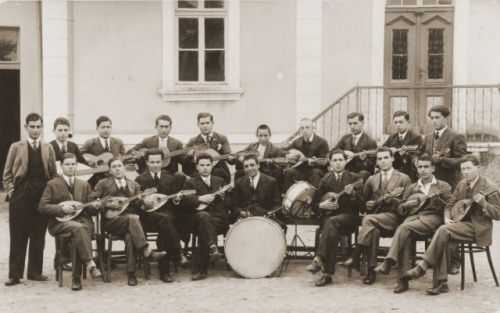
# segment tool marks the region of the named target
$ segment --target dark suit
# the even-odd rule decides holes
[[[136,145],[126,153],[128,154],[133,151],[138,151],[145,148],[146,149],[159,148],[159,136],[155,135],[154,136],[148,137],[142,140],[142,142]],[[182,161],[182,156],[174,156],[176,157],[170,158],[170,162],[168,166],[163,168],[173,175],[179,171],[178,164]],[[172,137],[168,136],[167,139],[167,149],[171,152],[183,149],[183,145],[182,142]],[[139,172],[142,173],[149,171],[144,161],[139,163]]]
[[[322,227],[322,231],[319,242],[318,250],[316,255],[321,256],[324,262],[326,274],[335,274],[335,268],[338,246],[342,235],[350,235],[356,230],[359,224],[359,208],[363,206],[363,198],[359,191],[355,190],[353,195],[344,195],[338,200],[339,208],[332,212],[333,216],[327,218]],[[341,180],[337,181],[335,174],[332,172],[325,175],[319,184],[318,190],[315,195],[313,206],[314,210],[319,210],[319,204],[322,198],[326,193],[331,192],[339,193],[349,184],[350,184],[362,177],[360,175],[346,171],[341,172]]]
[[[381,235],[391,235],[403,221],[403,217],[397,214],[397,207],[399,206],[402,195],[395,197],[389,202],[382,202],[379,212],[384,213],[373,214],[369,214],[364,217],[362,221],[362,227],[359,233],[357,244],[361,246],[368,247],[368,268],[374,268],[377,264],[377,257],[379,245],[379,239]],[[389,180],[385,190],[381,190],[381,182],[382,176],[381,172],[369,177],[364,186],[364,200],[376,200],[396,188],[400,187],[407,188],[411,183],[410,178],[406,175],[394,169],[392,175]]]
[[[83,157],[77,144],[73,142],[69,141],[67,141],[66,146],[67,153],[73,153],[77,158],[77,162],[87,165],[89,165],[88,164],[84,157]],[[57,142],[57,140],[54,140],[50,142],[54,150],[56,159],[56,161],[62,162],[63,157],[63,153],[61,151]]]
[[[135,273],[136,267],[137,252],[142,251],[150,245],[146,240],[142,226],[138,216],[134,212],[134,206],[136,211],[143,201],[137,199],[130,203],[128,208],[121,215],[108,219],[103,216],[102,221],[102,226],[103,230],[114,235],[124,236],[126,257],[127,257],[127,272],[131,273]],[[119,190],[113,176],[103,179],[98,182],[91,195],[90,201],[108,196],[116,197],[117,196],[129,198],[140,193],[140,186],[136,182],[126,179],[127,188],[124,190]]]
[[[428,237],[432,235],[443,222],[443,215],[444,207],[451,197],[451,192],[439,194],[439,199],[434,197],[426,201],[428,202],[415,214],[408,215],[410,210],[404,210],[401,204],[398,209],[398,214],[405,218],[402,224],[397,228],[393,237],[392,244],[385,259],[391,259],[398,264],[398,269],[397,280],[401,279],[406,272],[411,268],[410,260],[411,254],[411,239],[417,237]],[[405,191],[401,203],[405,203],[412,194],[423,194],[417,183],[413,183]],[[435,193],[436,191],[449,185],[443,181],[437,180],[436,184],[430,185],[429,194]]]
[[[408,130],[402,142],[399,138],[399,133],[397,132],[389,136],[382,146],[390,147],[395,148],[400,148],[406,146],[416,145],[420,147],[423,143],[423,139],[421,135],[415,133],[410,130]],[[399,171],[409,176],[413,183],[418,180],[418,176],[413,163],[413,158],[411,154],[407,153],[402,156],[400,153],[395,153],[394,158],[393,167]]]
[[[93,259],[92,252],[92,235],[94,232],[94,224],[91,215],[96,215],[97,211],[89,207],[85,208],[78,216],[71,220],[66,222],[58,222],[55,217],[63,217],[62,208],[59,204],[64,201],[74,200],[83,203],[87,203],[91,193],[90,186],[84,180],[75,179],[73,192],[62,176],[48,182],[41,199],[38,209],[40,213],[48,218],[48,227],[49,233],[53,236],[63,235],[70,233],[72,238],[70,251],[76,251],[71,256],[73,267],[73,277],[81,277],[82,263]]]
[[[28,278],[37,276],[42,274],[43,262],[43,254],[47,224],[46,219],[37,210],[40,199],[48,180],[57,177],[55,154],[51,145],[40,140],[36,153],[29,142],[25,140],[12,144],[9,150],[3,174],[3,185],[7,192],[13,191],[10,197],[9,214],[10,247],[9,268],[9,278],[18,279],[23,278],[27,245],[29,240]]]
[[[184,202],[187,209],[191,209],[195,216],[194,233],[199,236],[199,242],[197,254],[195,259],[193,272],[201,271],[203,273],[207,272],[209,260],[209,247],[212,245],[217,245],[217,235],[226,233],[229,227],[228,220],[228,210],[226,206],[226,199],[219,196],[205,209],[201,211],[193,211],[200,203],[199,196],[213,193],[223,187],[225,183],[223,179],[217,176],[211,175],[210,182],[210,187],[198,176],[188,179],[184,185],[184,189],[196,191],[197,196],[186,198]]]
[[[297,180],[304,180],[309,181],[316,189],[320,181],[326,171],[326,166],[316,164],[312,166],[308,166],[308,162],[305,162],[297,167],[286,170],[285,173],[284,190],[287,191]],[[313,140],[309,143],[302,137],[295,139],[287,149],[287,150],[294,149],[301,151],[305,157],[310,158],[314,157],[319,158],[328,158],[329,147],[327,141],[316,134],[314,134]]]
[[[432,156],[434,152],[440,152],[447,148],[451,149],[447,156],[442,157],[440,162],[436,165],[434,174],[436,178],[447,182],[452,188],[453,191],[461,178],[460,168],[460,163],[461,157],[467,154],[467,145],[465,136],[454,131],[447,127],[439,139],[435,141],[435,133],[432,132],[425,135],[423,145],[418,149],[417,154],[419,155],[426,153]]]
[[[251,216],[265,216],[269,211],[278,210],[281,206],[281,201],[279,188],[275,179],[260,172],[260,176],[257,185],[254,190],[250,185],[250,177],[247,175],[239,179],[235,182],[235,187],[233,190],[233,197],[234,213],[238,215],[240,211],[249,211]],[[280,227],[286,231],[286,224],[278,219],[275,214],[271,219],[281,226]]]
[[[353,146],[352,141],[353,134],[347,134],[342,137],[333,149],[340,149],[346,151],[350,151],[356,153],[364,151],[373,150],[377,149],[377,145],[376,141],[370,138],[364,131],[355,146]],[[363,178],[365,183],[369,176],[374,174],[375,162],[374,158],[369,156],[363,161],[357,157],[351,160],[346,166],[346,170],[360,174]]]
[[[484,208],[474,202],[468,214],[460,222],[442,225],[435,234],[430,245],[422,258],[433,267],[433,279],[435,284],[440,280],[447,280],[448,269],[451,257],[457,246],[459,241],[474,242],[479,246],[488,246],[492,244],[492,233],[493,225],[492,220],[500,220],[500,197],[498,192],[487,197],[487,203]],[[451,208],[461,199],[471,199],[478,193],[490,187],[498,188],[494,182],[484,176],[480,175],[478,180],[472,189],[470,196],[467,196],[467,181],[463,180],[459,183],[445,209],[444,214],[445,219],[450,217]]]
[[[87,140],[83,145],[80,150],[83,155],[87,153],[91,154],[95,156],[99,156],[106,152],[105,147],[102,146],[101,142],[99,137],[98,137]],[[113,137],[109,137],[110,150],[109,152],[113,154],[114,157],[120,156],[125,154],[125,150],[124,145],[122,140]],[[93,189],[100,180],[108,176],[108,174],[104,173],[97,173],[88,181],[90,185]]]
[[[211,149],[215,150],[218,154],[223,155],[231,153],[230,145],[226,136],[213,132],[213,136],[211,142],[207,143]],[[212,171],[212,175],[217,176],[223,178],[227,185],[231,181],[231,177],[229,169],[226,161],[222,160],[217,163],[217,164]],[[195,157],[187,155],[183,164],[183,172],[187,175],[192,177],[198,175],[194,158]],[[203,144],[206,142],[200,133],[199,135],[190,139],[186,146],[187,147],[191,147],[197,145]]]

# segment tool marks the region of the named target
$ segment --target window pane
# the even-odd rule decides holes
[[[179,51],[179,81],[198,81],[198,51]]]
[[[19,30],[12,28],[0,28],[0,61],[14,61],[14,62],[18,61],[18,41],[19,35],[18,37]]]
[[[198,1],[195,0],[191,1],[185,1],[179,0],[178,3],[178,8],[198,8]]]
[[[179,47],[182,48],[189,49],[198,48],[198,19],[194,18],[179,18]]]
[[[224,51],[205,51],[205,81],[225,81],[225,56]]]
[[[444,55],[444,29],[429,29],[428,44],[428,79],[443,79]]]
[[[417,0],[403,0],[403,5],[417,5]]]
[[[397,80],[402,80],[407,79],[408,55],[408,30],[402,29],[393,29],[392,48],[392,79]]]
[[[217,1],[209,0],[205,0],[205,8],[223,8],[224,6],[224,1]]]
[[[219,48],[224,48],[224,18],[205,18],[205,47],[209,49]]]
[[[401,5],[401,0],[388,0],[387,3],[388,6],[393,5]]]

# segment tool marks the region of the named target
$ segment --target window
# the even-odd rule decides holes
[[[427,70],[429,79],[443,79],[444,57],[444,29],[429,29],[428,32],[428,68]]]
[[[407,80],[408,60],[408,29],[393,29],[392,48],[392,80]]]
[[[453,0],[387,0],[387,6],[446,6],[453,5]]]
[[[8,64],[14,64],[19,63],[19,51],[18,47],[19,39],[19,29],[17,28],[0,27],[0,63],[7,65]],[[3,65],[2,68],[6,68]]]

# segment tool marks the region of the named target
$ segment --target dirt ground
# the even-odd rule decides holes
[[[303,269],[310,261],[293,259],[280,277],[257,279],[245,279],[230,271],[226,271],[224,263],[219,263],[209,271],[207,280],[195,282],[190,280],[190,269],[181,269],[174,276],[175,282],[170,284],[163,283],[158,278],[156,265],[152,265],[152,278],[145,281],[142,270],[138,270],[139,286],[128,287],[124,266],[120,264],[112,273],[112,283],[106,283],[89,279],[83,281],[84,290],[77,292],[70,291],[71,280],[70,272],[64,272],[64,287],[58,288],[52,264],[54,253],[54,240],[47,232],[44,262],[44,274],[49,275],[50,281],[41,283],[23,280],[20,285],[9,288],[0,283],[0,312],[149,312],[155,310],[166,312],[434,312],[500,312],[500,288],[496,288],[484,253],[475,256],[478,282],[474,283],[470,269],[470,263],[466,261],[466,283],[464,291],[460,291],[460,275],[449,277],[450,293],[432,297],[425,294],[425,289],[431,286],[432,278],[431,270],[420,280],[410,282],[410,290],[402,294],[394,294],[392,290],[395,284],[395,273],[385,276],[378,276],[375,284],[371,286],[363,285],[359,275],[355,270],[349,279],[344,268],[337,267],[333,285],[321,288],[314,287],[314,281],[320,276],[308,273]],[[0,202],[0,236],[2,244],[0,248],[0,271],[2,279],[7,279],[9,248],[8,204]],[[500,275],[500,240],[495,240],[491,248],[496,269]],[[307,243],[312,245],[314,238],[314,228],[302,227],[298,232]],[[500,238],[500,222],[494,222],[494,239]],[[289,243],[294,229],[289,228]],[[0,198],[4,200],[4,194],[0,194]]]

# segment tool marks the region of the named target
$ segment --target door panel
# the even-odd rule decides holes
[[[0,169],[2,174],[10,145],[14,142],[20,140],[20,79],[19,70],[10,70],[0,69]]]

